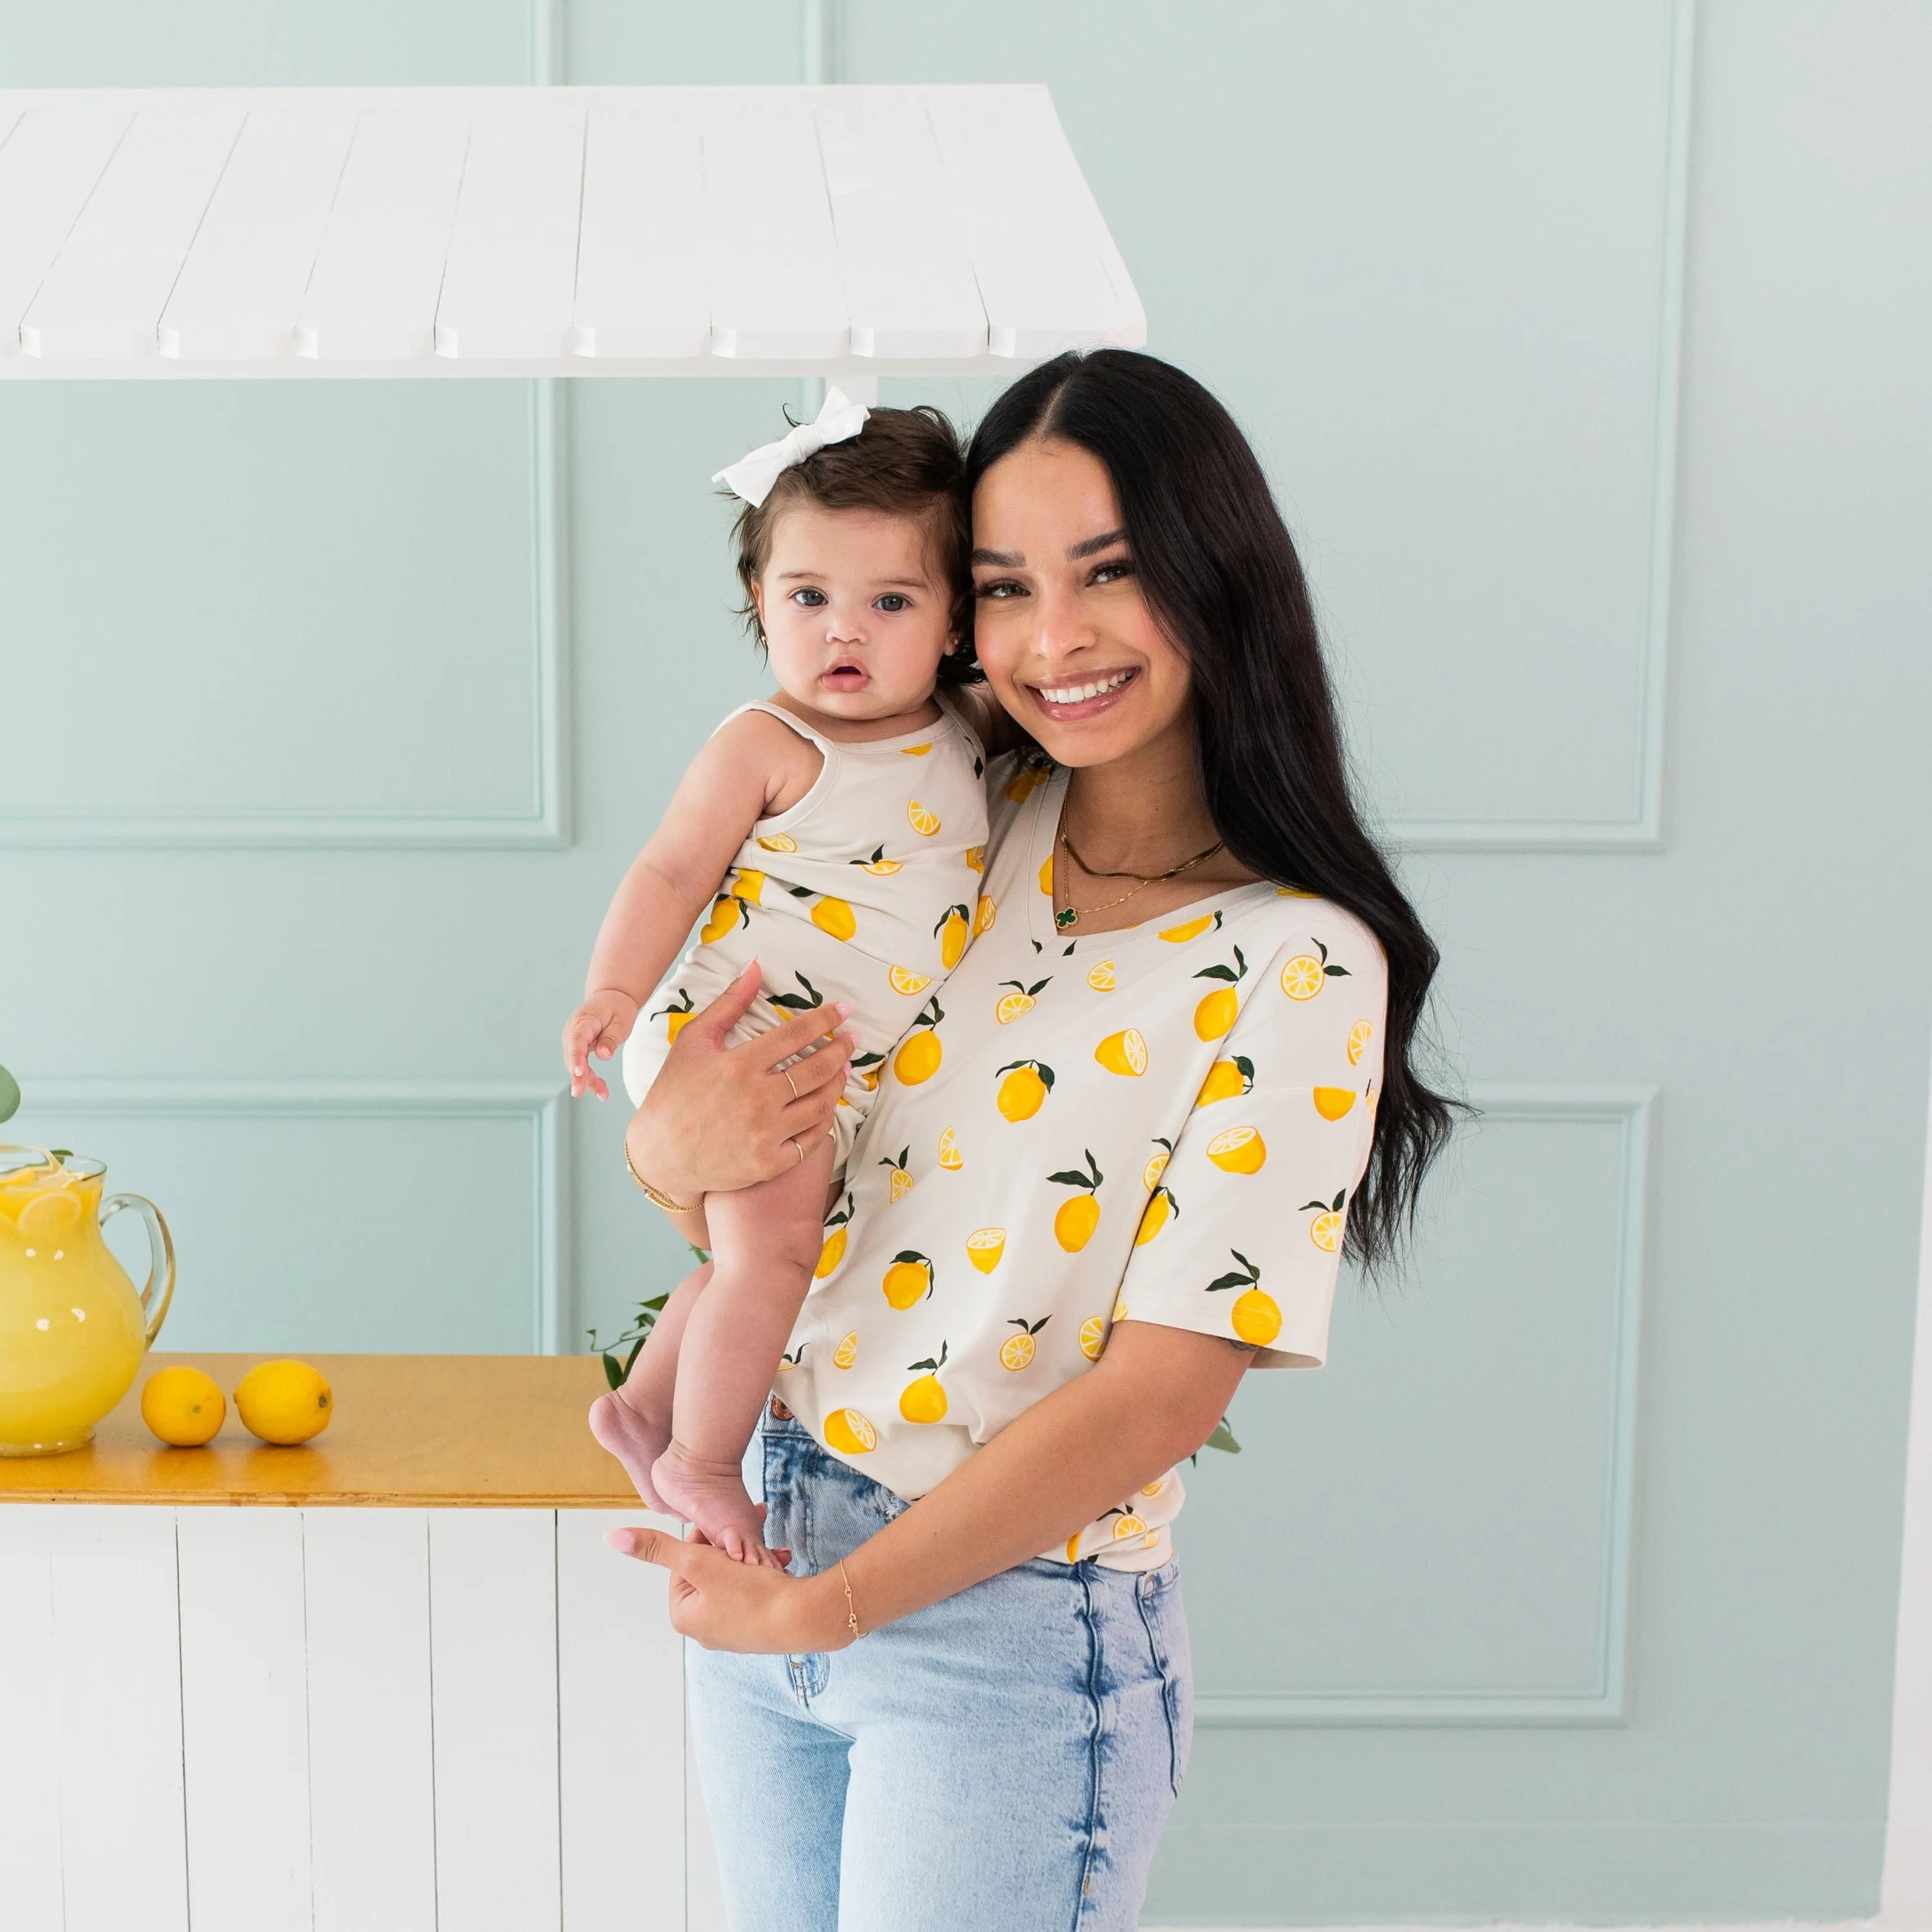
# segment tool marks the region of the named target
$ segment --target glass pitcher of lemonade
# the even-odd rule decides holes
[[[142,1196],[124,1193],[103,1197],[104,1164],[34,1147],[0,1144],[0,1456],[52,1454],[82,1447],[133,1383],[145,1351],[159,1333],[174,1288],[175,1260],[171,1236],[159,1211]],[[128,1208],[140,1214],[149,1238],[151,1264],[148,1281],[139,1294],[101,1237],[104,1222]]]

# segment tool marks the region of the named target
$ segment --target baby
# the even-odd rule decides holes
[[[740,1474],[740,1461],[821,1254],[824,1223],[889,1046],[919,1018],[936,1019],[933,996],[970,941],[986,836],[982,742],[962,703],[939,694],[942,677],[958,682],[970,607],[962,456],[946,418],[931,409],[866,410],[832,390],[818,418],[719,475],[746,502],[735,526],[740,578],[779,690],[727,718],[686,771],[658,829],[629,868],[602,922],[580,1006],[563,1033],[572,1094],[608,1093],[589,1063],[624,1046],[624,1084],[640,1102],[682,1023],[758,962],[763,994],[730,1036],[743,1040],[807,1010],[824,1007],[828,1032],[848,1013],[859,1048],[830,1132],[800,1143],[799,1163],[772,1180],[704,1202],[712,1256],[674,1290],[623,1386],[592,1406],[592,1432],[624,1466],[644,1499],[688,1521],[737,1560],[775,1562]],[[696,942],[677,956],[708,905]]]

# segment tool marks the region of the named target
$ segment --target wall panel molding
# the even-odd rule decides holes
[[[572,1352],[576,1330],[570,1276],[568,1222],[564,1212],[565,1124],[560,1088],[542,1081],[322,1080],[210,1081],[67,1079],[23,1078],[32,1109],[102,1119],[228,1117],[254,1120],[509,1121],[526,1124],[530,1134],[529,1186],[533,1238],[530,1256],[530,1350],[540,1354]]]
[[[326,810],[173,813],[114,808],[98,811],[0,810],[0,848],[518,848],[561,847],[569,842],[569,698],[568,673],[568,531],[565,412],[557,382],[543,378],[529,383],[528,540],[531,546],[530,742],[530,798],[526,808],[511,814],[381,812],[364,814]]]
[[[1601,1499],[1604,1523],[1597,1652],[1593,1681],[1558,1695],[1499,1693],[1478,1684],[1458,1692],[1407,1693],[1398,1688],[1323,1695],[1202,1691],[1196,1695],[1196,1722],[1208,1727],[1534,1727],[1619,1725],[1628,1720],[1628,1636],[1630,1577],[1634,1436],[1652,1110],[1657,1095],[1653,1088],[1560,1084],[1555,1085],[1472,1085],[1468,1096],[1484,1119],[1514,1123],[1613,1124],[1620,1130],[1615,1317],[1606,1491]]]
[[[1383,828],[1394,843],[1416,850],[1460,852],[1655,851],[1663,849],[1667,651],[1672,607],[1696,10],[1695,0],[1676,0],[1670,19],[1669,96],[1656,337],[1658,374],[1654,398],[1644,627],[1638,651],[1639,694],[1632,794],[1628,813],[1600,819],[1396,818]]]

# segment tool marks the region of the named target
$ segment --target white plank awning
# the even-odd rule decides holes
[[[661,374],[1000,374],[1070,348],[1144,343],[1144,313],[1043,86],[899,86],[0,91],[0,378]]]

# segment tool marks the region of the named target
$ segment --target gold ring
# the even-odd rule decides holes
[[[806,1156],[796,1136],[789,1137],[798,1156],[798,1165],[802,1165]]]
[[[793,1097],[795,1101],[802,1097],[799,1094],[792,1076],[788,1069],[781,1069],[791,1090]]]

